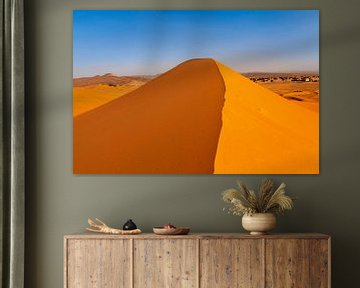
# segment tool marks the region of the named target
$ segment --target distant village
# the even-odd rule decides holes
[[[280,74],[274,73],[244,73],[244,75],[254,82],[261,82],[265,83],[272,82],[319,82],[319,75],[317,74],[292,74],[278,73]]]

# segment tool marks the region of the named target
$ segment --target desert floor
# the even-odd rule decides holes
[[[106,84],[98,84],[79,87],[73,87],[73,115],[74,117],[83,113],[91,110],[106,103],[130,92],[138,88],[146,82],[136,82],[134,83],[125,84],[115,85],[117,86]]]
[[[282,82],[258,83],[258,84],[274,92],[283,97],[311,110],[318,111],[319,107],[319,82],[300,82],[280,81]]]

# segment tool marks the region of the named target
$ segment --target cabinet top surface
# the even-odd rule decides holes
[[[257,235],[253,235],[242,233],[190,233],[187,235],[157,235],[153,233],[144,233],[136,235],[113,235],[97,233],[89,233],[86,232],[82,233],[71,234],[63,236],[66,239],[165,239],[163,238],[170,239],[172,238],[177,239],[310,239],[328,239],[331,237],[328,235],[317,233],[298,233],[276,234]]]

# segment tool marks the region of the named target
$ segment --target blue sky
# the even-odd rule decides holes
[[[197,11],[185,10],[75,10],[73,14],[73,71],[74,77],[89,76],[111,72],[122,75],[147,75],[161,73],[188,59],[203,57],[213,58],[240,72],[274,72],[319,71],[319,10],[201,10]]]

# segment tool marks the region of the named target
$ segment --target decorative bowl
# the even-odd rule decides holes
[[[190,229],[189,227],[185,227],[169,228],[158,227],[154,227],[153,230],[154,233],[158,235],[185,235],[189,233]]]
[[[256,214],[248,215],[244,215],[242,218],[242,225],[245,230],[249,231],[251,235],[262,235],[275,228],[276,224],[276,218],[274,214],[270,213],[254,213]]]

